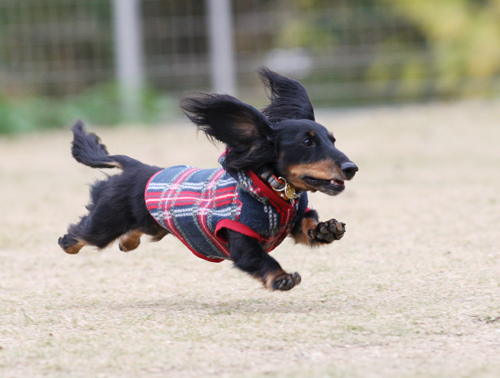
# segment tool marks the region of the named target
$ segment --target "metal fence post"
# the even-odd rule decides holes
[[[206,0],[207,10],[207,21],[209,41],[211,70],[212,86],[214,91],[220,93],[226,93],[235,96],[237,95],[235,68],[235,58],[233,42],[234,37],[231,5],[230,0]]]
[[[140,115],[141,110],[140,105],[140,94],[144,84],[144,74],[141,21],[140,0],[113,0],[113,15],[116,74],[119,84],[122,97],[123,107],[124,113],[128,120],[137,120]]]

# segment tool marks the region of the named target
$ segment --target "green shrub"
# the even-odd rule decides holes
[[[150,89],[143,90],[138,96],[139,104],[137,113],[131,117],[122,103],[120,92],[115,84],[106,84],[93,87],[73,97],[66,99],[58,99],[47,97],[28,97],[14,98],[0,97],[0,134],[6,134],[52,128],[57,128],[71,125],[77,118],[93,124],[104,125],[116,125],[126,123],[141,123],[152,124],[164,121],[174,114],[174,101],[169,97]]]

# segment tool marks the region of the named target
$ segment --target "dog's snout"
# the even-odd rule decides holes
[[[340,167],[347,180],[348,180],[352,179],[358,170],[358,169],[357,165],[352,162],[345,162]]]

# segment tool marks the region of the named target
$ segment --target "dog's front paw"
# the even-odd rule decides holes
[[[330,243],[336,240],[340,240],[343,236],[345,232],[345,223],[339,222],[334,219],[324,222],[319,222],[315,229],[309,231],[309,235],[311,239],[315,242],[326,243]]]
[[[273,290],[287,291],[300,284],[301,280],[300,274],[296,272],[292,274],[287,273],[282,271],[278,274],[274,275],[272,274],[267,276],[265,280],[265,285],[268,289]]]
[[[301,279],[300,275],[296,272],[292,274],[289,274],[285,273],[285,274],[277,277],[273,280],[272,285],[272,289],[275,290],[287,291],[300,284],[301,280]]]

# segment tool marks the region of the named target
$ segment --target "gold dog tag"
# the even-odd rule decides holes
[[[290,184],[288,182],[285,188],[285,193],[288,199],[292,199],[296,197],[295,188]]]

